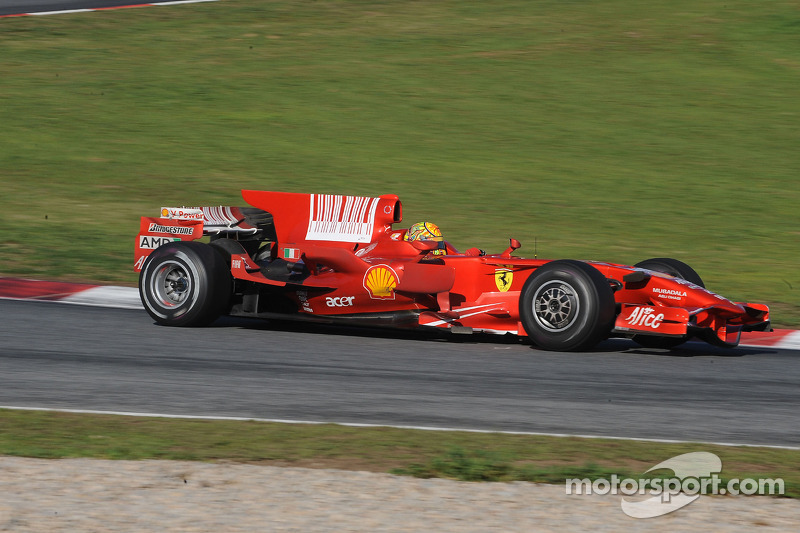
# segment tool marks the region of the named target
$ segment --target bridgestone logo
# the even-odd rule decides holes
[[[194,228],[190,227],[174,226],[163,226],[155,223],[151,223],[148,229],[149,232],[158,233],[170,234],[183,235],[191,235]]]

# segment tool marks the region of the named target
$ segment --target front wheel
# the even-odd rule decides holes
[[[196,242],[174,242],[163,245],[152,252],[145,263],[140,274],[139,287],[140,296],[146,310],[157,323],[172,326],[202,326],[213,322],[221,313],[227,304],[231,290],[230,274],[222,256],[207,244]]]
[[[577,351],[589,348],[608,337],[615,321],[615,300],[609,282],[597,269],[583,262],[571,260],[561,260],[548,263],[537,269],[528,279],[523,287],[519,301],[521,321],[532,342],[542,349],[558,351]]]
[[[635,267],[663,273],[682,279],[701,287],[706,288],[702,279],[692,267],[685,263],[676,259],[670,258],[654,258],[635,263]],[[691,336],[687,334],[679,337],[664,337],[644,335],[633,335],[632,340],[642,346],[648,348],[672,349],[683,344],[689,340]]]
[[[705,288],[704,282],[694,269],[687,264],[676,259],[668,258],[652,258],[640,262],[633,265],[636,267],[666,274],[682,279],[699,286]]]

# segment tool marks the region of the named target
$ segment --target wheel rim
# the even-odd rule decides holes
[[[560,332],[565,330],[573,324],[579,315],[580,303],[575,289],[566,282],[553,280],[546,283],[538,288],[533,298],[533,316],[537,324],[546,331],[553,332]]]
[[[191,278],[182,264],[173,261],[162,263],[154,277],[151,288],[153,293],[165,307],[174,307],[179,306],[187,300],[192,291],[192,287]]]

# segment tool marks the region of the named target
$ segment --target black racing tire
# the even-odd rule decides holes
[[[521,321],[531,341],[540,349],[556,351],[578,351],[590,348],[608,337],[615,321],[615,300],[608,280],[595,268],[585,262],[570,260],[560,260],[547,263],[538,269],[526,280],[521,293],[519,303]]]
[[[155,321],[162,325],[192,327],[208,325],[218,318],[227,305],[231,292],[231,277],[223,256],[208,244],[197,242],[183,242],[179,241],[162,245],[150,254],[140,273],[139,286],[140,297],[146,310]]]
[[[636,267],[663,273],[679,278],[683,279],[701,287],[705,288],[704,282],[694,269],[687,264],[676,259],[668,258],[652,258],[640,262],[634,265]]]
[[[634,265],[635,267],[663,273],[682,279],[699,286],[705,288],[705,284],[697,272],[687,264],[676,259],[668,258],[652,258],[640,262]],[[679,337],[664,337],[648,335],[633,335],[632,340],[643,347],[650,348],[671,349],[681,345],[688,341],[692,336],[687,334]]]

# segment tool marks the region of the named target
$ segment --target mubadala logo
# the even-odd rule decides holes
[[[176,226],[165,226],[154,223],[150,223],[148,230],[149,232],[158,233],[181,235],[192,235],[194,228],[190,227]]]
[[[326,297],[326,305],[329,307],[344,307],[353,305],[354,296],[349,296],[345,297]]]
[[[654,287],[651,291],[661,298],[678,300],[687,296],[687,292],[679,290],[669,289],[665,289]]]
[[[165,237],[139,236],[139,248],[144,249],[155,249],[164,244],[176,241],[180,241],[182,239],[176,238]]]

